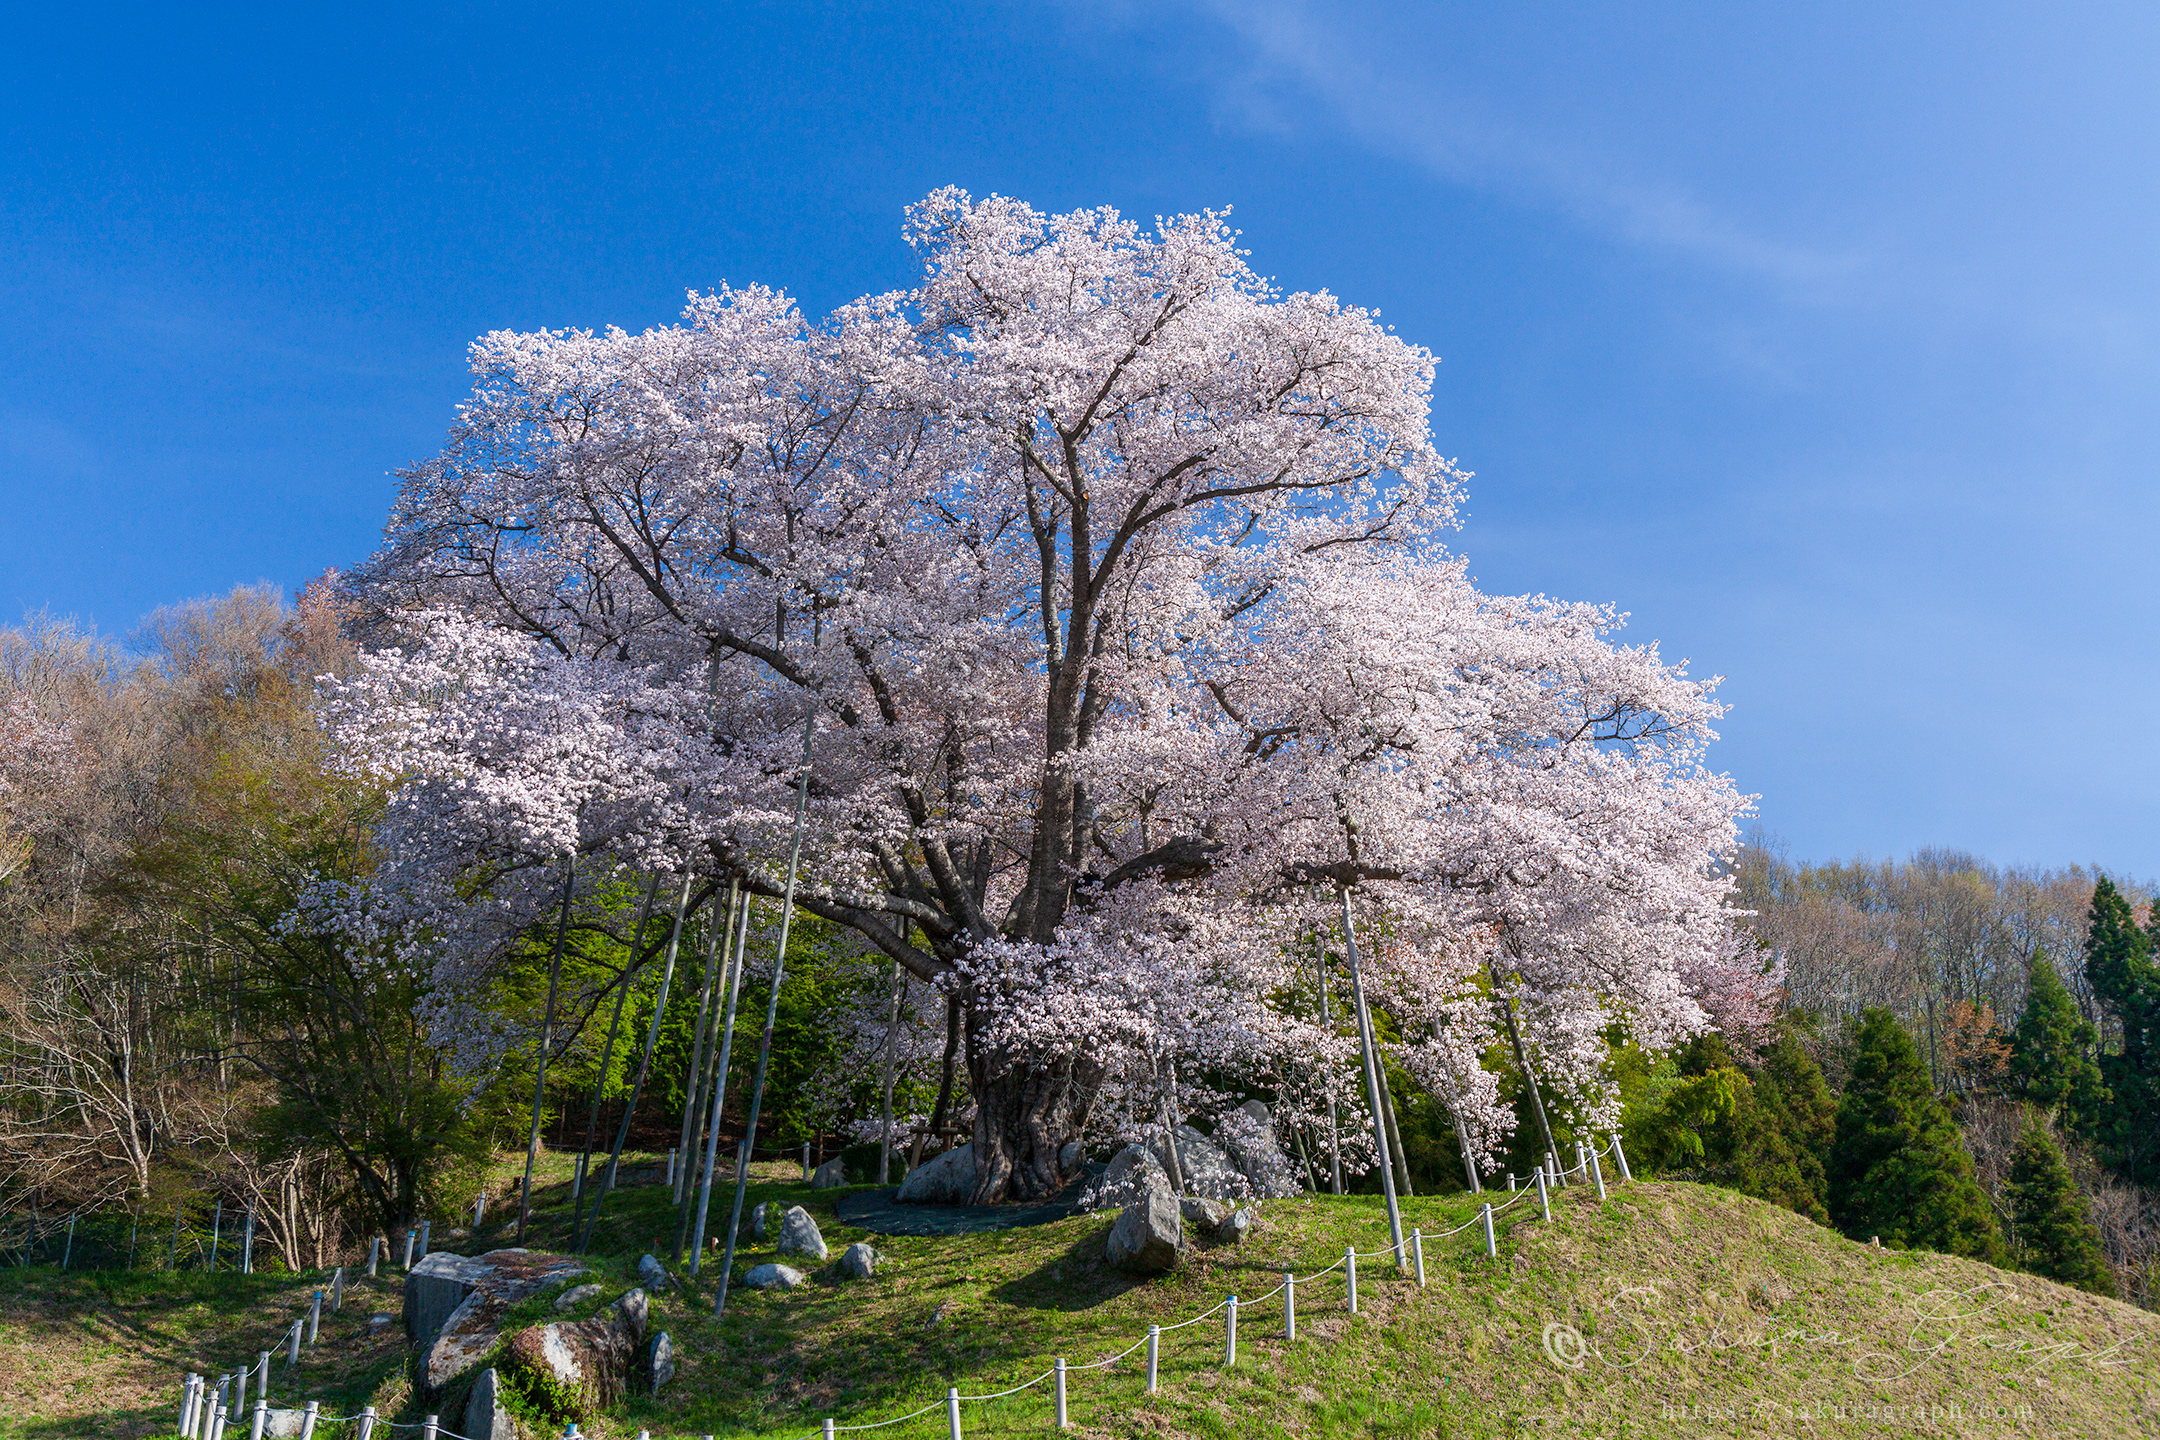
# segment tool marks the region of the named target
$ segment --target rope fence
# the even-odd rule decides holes
[[[1600,1161],[1615,1159],[1623,1182],[1633,1179],[1619,1136],[1613,1133],[1603,1147],[1577,1145],[1577,1164],[1566,1170],[1533,1169],[1533,1187],[1519,1189],[1504,1203],[1481,1202],[1477,1213],[1457,1227],[1427,1235],[1416,1227],[1405,1241],[1361,1253],[1351,1245],[1331,1264],[1300,1277],[1293,1268],[1273,1289],[1244,1301],[1234,1295],[1191,1317],[1169,1325],[1150,1325],[1145,1335],[1120,1352],[1077,1365],[1059,1356],[1050,1368],[1028,1380],[999,1391],[968,1395],[951,1386],[943,1399],[888,1419],[842,1425],[830,1417],[791,1440],[812,1440],[903,1425],[942,1408],[946,1412],[948,1440],[963,1440],[961,1405],[1001,1401],[1054,1380],[1057,1429],[1070,1429],[1067,1382],[1074,1373],[1109,1369],[1141,1349],[1146,1349],[1146,1394],[1159,1392],[1161,1338],[1224,1314],[1223,1368],[1235,1367],[1239,1312],[1284,1297],[1283,1340],[1296,1342],[1297,1288],[1320,1280],[1339,1269],[1344,1271],[1348,1311],[1357,1314],[1357,1260],[1392,1256],[1399,1271],[1414,1268],[1415,1284],[1425,1287],[1424,1241],[1447,1239],[1481,1226],[1488,1258],[1498,1258],[1494,1220],[1536,1195],[1545,1222],[1551,1222],[1549,1185],[1594,1182],[1601,1203],[1608,1195]],[[225,1440],[233,1413],[245,1408],[247,1369],[211,1384],[192,1372],[184,1379],[179,1432],[183,1440]],[[371,1405],[353,1416],[323,1415],[311,1400],[306,1405],[300,1433],[302,1440],[313,1440],[318,1423],[357,1424],[354,1440],[388,1440],[388,1431],[418,1430],[424,1440],[468,1440],[430,1416],[419,1422],[390,1422],[378,1416]],[[251,1440],[261,1440],[268,1412],[268,1352],[261,1352],[255,1369],[263,1377],[254,1408]],[[297,1360],[300,1327],[306,1325],[312,1340],[314,1314],[294,1323],[291,1355]],[[224,1389],[238,1378],[240,1404],[228,1408]],[[578,1424],[570,1422],[561,1440],[581,1440]],[[313,1309],[318,1312],[323,1292],[317,1292]],[[641,1430],[637,1440],[651,1440],[650,1432]]]

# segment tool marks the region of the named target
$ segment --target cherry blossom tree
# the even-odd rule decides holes
[[[1252,273],[1220,214],[1183,215],[1147,230],[1105,209],[1045,216],[1016,201],[943,190],[909,212],[921,283],[808,322],[782,293],[756,287],[692,296],[682,324],[650,331],[491,333],[472,348],[477,383],[441,455],[407,473],[383,548],[355,589],[410,640],[343,696],[336,724],[365,763],[407,780],[382,898],[436,945],[431,963],[469,974],[550,903],[545,882],[473,888],[470,857],[485,850],[504,878],[567,855],[691,871],[777,897],[796,781],[810,776],[799,907],[842,925],[964,1003],[979,1200],[1039,1197],[1063,1185],[1059,1149],[1111,1110],[1143,1123],[1205,1107],[1200,1071],[1294,1092],[1301,1067],[1335,1040],[1268,997],[1298,983],[1297,947],[1351,890],[1360,915],[1388,927],[1387,984],[1425,1024],[1432,1082],[1486,1151],[1507,1123],[1474,1061],[1494,1022],[1487,991],[1513,1000],[1542,1065],[1594,1112],[1606,1029],[1665,1046],[1709,1023],[1691,987],[1731,956],[1720,863],[1745,802],[1703,760],[1719,705],[1654,648],[1615,645],[1610,609],[1480,594],[1440,546],[1464,480],[1428,433],[1432,356],[1327,293],[1282,293]]]

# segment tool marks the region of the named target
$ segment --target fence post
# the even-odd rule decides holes
[[[266,1398],[269,1384],[271,1350],[259,1352],[257,1365],[258,1377],[257,1391],[260,1396]]]
[[[1564,1187],[1566,1183],[1566,1177],[1558,1165],[1557,1154],[1549,1149],[1546,1158],[1546,1173],[1550,1184]]]
[[[1585,1157],[1585,1147],[1579,1139],[1575,1144],[1575,1151],[1577,1158],[1577,1163],[1573,1170],[1583,1172],[1583,1178],[1588,1179],[1588,1167]]]
[[[368,1405],[363,1407],[358,1421],[357,1440],[372,1440],[376,1417],[375,1406]]]
[[[251,1373],[251,1367],[245,1365],[233,1378],[236,1382],[236,1386],[229,1396],[221,1396],[221,1405],[229,1416],[244,1410]]]
[[[1346,1247],[1346,1270],[1349,1313],[1356,1314],[1358,1310],[1357,1295],[1356,1253],[1353,1247]]]
[[[319,1335],[319,1324],[326,1292],[317,1289],[314,1293],[307,1321],[307,1343],[312,1344],[316,1343]]]
[[[210,1414],[207,1432],[210,1440],[221,1440],[225,1422],[225,1408],[222,1398],[213,1404]]]
[[[947,1407],[949,1434],[949,1440],[962,1440],[959,1397],[957,1389],[948,1387],[947,1396]]]
[[[69,1220],[61,1268],[64,1272],[69,1268],[72,1250],[72,1239],[76,1224],[76,1214],[71,1212]]]
[[[1611,1137],[1614,1155],[1619,1164],[1622,1182],[1628,1182],[1632,1180],[1631,1172],[1619,1132],[1613,1132]]]
[[[811,1143],[806,1141],[803,1146],[803,1157],[802,1161],[804,1182],[808,1183],[812,1175],[812,1170],[810,1158],[811,1152]]]
[[[1497,1254],[1492,1217],[1492,1207],[1488,1201],[1481,1208],[1483,1228],[1489,1258],[1496,1258]]]
[[[177,1433],[183,1437],[190,1435],[193,1410],[199,1380],[194,1372],[187,1372],[183,1378],[183,1390],[178,1418]]]
[[[424,1220],[420,1226],[419,1251],[419,1258],[424,1259],[428,1253],[431,1236],[431,1220]]]
[[[1294,1342],[1296,1337],[1295,1284],[1294,1272],[1285,1272],[1284,1277],[1285,1311],[1285,1340]]]
[[[1067,1370],[1065,1358],[1060,1357],[1055,1360],[1055,1399],[1057,1428],[1061,1430],[1069,1429],[1069,1421],[1067,1397]],[[828,1420],[827,1440],[831,1437],[830,1422]]]
[[[668,1152],[666,1170],[666,1182],[671,1188],[674,1184],[677,1162],[677,1149],[671,1148]]]
[[[268,1402],[266,1396],[258,1396],[254,1409],[250,1434],[250,1440],[263,1440],[267,1419]]]
[[[1426,1286],[1426,1278],[1421,1229],[1414,1228],[1412,1234],[1412,1243],[1414,1255],[1417,1282],[1421,1288]]]
[[[1550,1224],[1552,1217],[1549,1202],[1545,1171],[1540,1167],[1535,1173],[1541,1209],[1544,1221]]]
[[[248,1208],[244,1230],[242,1263],[241,1268],[243,1274],[252,1274],[252,1245],[254,1230],[255,1211],[252,1205]]]
[[[476,1196],[472,1229],[477,1232],[481,1225],[487,1196],[483,1192]],[[581,1154],[579,1162],[579,1187],[581,1192],[583,1182],[586,1157]]]
[[[1148,1332],[1147,1345],[1147,1370],[1146,1393],[1153,1394],[1158,1390],[1158,1371],[1160,1327],[1156,1325],[1151,1325]]]
[[[417,1232],[409,1226],[406,1232],[402,1269],[409,1271],[413,1262],[413,1250],[417,1237]]]
[[[421,1428],[422,1434],[422,1440],[437,1440],[439,1428],[439,1416],[435,1414],[430,1414],[424,1417]]]
[[[1235,1295],[1230,1295],[1226,1303],[1226,1347],[1224,1364],[1225,1368],[1232,1368],[1236,1364],[1238,1300]]]
[[[1595,1182],[1601,1204],[1607,1199],[1607,1191],[1597,1153],[1593,1147],[1589,1152],[1589,1160],[1592,1176]]]
[[[284,1341],[288,1354],[287,1369],[298,1363],[305,1324],[303,1319],[296,1319],[288,1331]]]
[[[833,1440],[835,1429],[835,1422],[830,1418],[826,1418],[822,1424],[822,1434],[823,1440]]]
[[[371,1236],[367,1273],[369,1279],[377,1278],[377,1270],[381,1247],[382,1239],[381,1235]]]
[[[334,1270],[331,1294],[331,1308],[333,1313],[341,1313],[342,1305],[343,1275],[345,1267],[341,1265]]]
[[[305,1404],[299,1440],[313,1440],[314,1433],[319,1413],[319,1401],[311,1400]]]
[[[1517,1189],[1517,1178],[1513,1172],[1508,1172],[1507,1177],[1508,1190],[1513,1194]]]

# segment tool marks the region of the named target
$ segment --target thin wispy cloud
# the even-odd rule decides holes
[[[1722,268],[1801,287],[1822,286],[1861,269],[1862,259],[1753,232],[1672,180],[1636,174],[1621,158],[1543,138],[1399,56],[1381,57],[1347,39],[1343,25],[1294,0],[1198,0],[1197,9],[1240,40],[1244,65],[1221,82],[1217,108],[1238,123],[1281,134],[1309,129],[1315,102],[1328,122],[1372,150],[1413,162],[1441,179],[1514,193],[1563,211],[1582,224],[1639,245],[1677,252]]]

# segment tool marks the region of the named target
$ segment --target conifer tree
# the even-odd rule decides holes
[[[1951,1114],[1934,1093],[1911,1037],[1888,1010],[1865,1010],[1858,1032],[1858,1051],[1839,1111],[1828,1176],[1829,1210],[1834,1224],[1856,1240],[1878,1235],[1886,1244],[1924,1248],[1989,1260],[2001,1257],[2001,1241],[1987,1201],[1976,1180],[1972,1160]]]
[[[2116,1295],[2116,1282],[2104,1259],[2099,1235],[2091,1220],[2087,1202],[2073,1182],[2060,1152],[2037,1113],[2032,1114],[2013,1154],[2008,1193],[2017,1250],[2022,1267],[2039,1275],[2104,1295]]]
[[[2160,1180],[2160,1052],[2160,969],[2152,960],[2152,945],[2160,930],[2140,931],[2128,900],[2103,875],[2096,884],[2091,907],[2085,954],[2086,974],[2100,1002],[2120,1024],[2120,1048],[2110,1053],[2104,1047],[2099,1062],[2100,1077],[2111,1094],[2093,1130],[2120,1172],[2135,1184]]]
[[[2096,1029],[2084,1019],[2051,962],[2042,951],[2036,950],[2031,958],[2027,999],[2015,1029],[2010,1067],[2020,1092],[2029,1102],[2060,1114],[2065,1123],[2088,1135],[2101,1118],[2109,1097],[2093,1056],[2098,1038]]]

